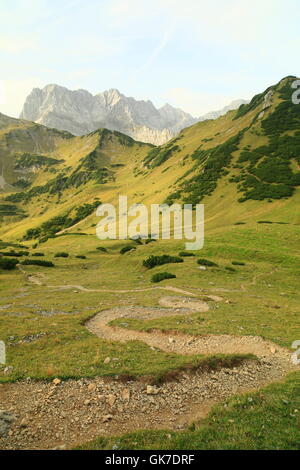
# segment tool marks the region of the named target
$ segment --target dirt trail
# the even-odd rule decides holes
[[[49,286],[44,284],[41,276],[30,276],[21,268],[29,282],[52,289],[76,289],[86,292],[110,292],[119,293],[147,291],[158,289],[173,292],[184,296],[165,296],[160,298],[158,307],[124,306],[103,310],[87,322],[86,326],[90,332],[103,339],[124,342],[135,340],[141,341],[153,348],[175,354],[187,355],[246,354],[251,353],[257,356],[257,361],[248,360],[231,369],[223,368],[213,371],[183,372],[176,376],[176,381],[165,383],[157,387],[138,381],[130,381],[123,383],[101,378],[91,379],[71,380],[54,384],[29,380],[18,383],[0,385],[0,407],[15,416],[15,420],[10,424],[8,432],[0,440],[0,449],[40,449],[69,448],[99,436],[116,435],[140,429],[168,429],[177,430],[184,429],[193,422],[204,418],[210,410],[212,405],[233,395],[247,391],[254,392],[269,383],[283,379],[288,372],[296,369],[291,360],[291,352],[259,337],[251,336],[211,335],[195,336],[178,333],[165,333],[156,330],[148,332],[129,330],[126,321],[131,318],[148,319],[189,314],[201,311],[204,317],[209,308],[209,301],[220,302],[225,299],[218,296],[192,293],[182,289],[169,286],[161,286],[138,289],[123,290],[89,289],[76,285]],[[119,317],[123,320],[122,327],[113,327],[108,324]],[[119,358],[105,358],[110,362],[118,362]]]
[[[201,301],[199,303],[199,308],[196,308],[196,301],[192,302],[194,307],[190,308],[188,299],[174,297],[174,302],[186,300],[186,308],[166,308],[162,309],[158,308],[140,307],[117,307],[100,312],[86,323],[88,330],[100,338],[123,342],[134,340],[142,341],[152,347],[168,352],[187,355],[204,354],[253,354],[261,358],[275,355],[287,361],[290,361],[290,352],[269,341],[264,340],[256,336],[209,335],[199,337],[180,333],[168,334],[156,330],[150,332],[130,330],[126,327],[126,319],[133,318],[148,320],[153,318],[166,317],[170,317],[179,315],[190,314],[195,311],[199,311],[202,306],[202,312],[208,311],[208,305]],[[116,319],[124,319],[123,327],[109,326],[109,323]]]

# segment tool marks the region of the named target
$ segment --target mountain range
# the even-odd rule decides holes
[[[42,89],[34,88],[26,100],[19,118],[28,120],[54,128],[67,131],[75,135],[83,135],[101,128],[118,131],[128,135],[137,140],[157,145],[161,145],[177,135],[182,129],[205,119],[214,119],[233,109],[237,109],[242,104],[246,104],[245,100],[237,100],[221,110],[209,113],[204,116],[196,118],[185,112],[168,104],[157,109],[151,101],[138,101],[131,97],[127,97],[114,88],[94,95],[83,89],[73,91],[57,85],[51,84]]]

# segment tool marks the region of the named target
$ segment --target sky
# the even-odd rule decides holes
[[[116,88],[126,95],[138,99],[151,100],[158,108],[167,102],[196,116],[221,108],[235,99],[248,99],[288,75],[300,76],[299,65],[300,0],[80,0],[0,0],[0,112],[17,117],[27,96],[34,87],[43,87],[52,82],[71,89],[85,89],[95,94],[110,88]]]

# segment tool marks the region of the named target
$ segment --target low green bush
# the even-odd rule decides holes
[[[23,261],[19,264],[26,265],[34,265],[46,267],[54,267],[54,265],[51,261],[39,260],[33,260],[27,259]]]
[[[127,245],[123,247],[122,247],[120,251],[120,254],[125,254],[125,253],[136,249],[136,247],[132,245]]]
[[[149,238],[145,240],[145,243],[146,245],[150,243],[158,241],[155,239]]]
[[[155,266],[159,266],[164,264],[173,263],[179,263],[183,262],[183,259],[179,257],[167,255],[155,256],[151,256],[143,261],[143,266],[144,266],[150,269],[154,267]]]
[[[139,245],[143,245],[142,239],[139,237],[137,238],[132,238],[131,241],[132,241]]]
[[[76,258],[82,259],[86,259],[86,256],[84,255],[76,255]]]
[[[176,278],[176,275],[166,272],[161,272],[163,273],[158,273],[154,274],[151,278],[151,282],[156,283],[160,282],[166,279],[169,279]]]
[[[209,260],[205,259],[198,259],[197,262],[200,265],[211,267],[215,267],[219,265]]]
[[[55,254],[54,257],[59,258],[57,257],[68,258],[69,256],[69,254],[65,252],[59,252]]]
[[[179,251],[179,256],[182,257],[193,257],[197,256],[193,253],[186,251],[181,251],[180,253]]]
[[[225,269],[226,270],[229,272],[233,272],[231,273],[236,272],[236,270],[230,266],[226,266]]]
[[[38,252],[34,253],[32,253],[32,256],[39,257],[41,257],[45,256],[44,253]]]
[[[11,258],[8,258],[0,257],[0,269],[6,270],[10,270],[14,269],[19,262],[19,260]]]
[[[232,265],[241,266],[245,266],[245,263],[244,262],[234,261],[233,260]]]
[[[96,249],[99,251],[103,252],[107,252],[107,249],[104,247],[97,247]]]
[[[261,224],[273,224],[273,222],[271,221],[259,221],[256,223]]]
[[[28,256],[29,254],[29,252],[27,251],[22,251],[18,252],[12,251],[10,252],[0,252],[0,254],[5,255],[3,256],[13,257],[17,257]]]

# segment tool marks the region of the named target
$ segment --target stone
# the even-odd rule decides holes
[[[110,407],[111,407],[115,404],[116,400],[116,396],[115,396],[111,394],[109,394],[107,398],[107,401]]]
[[[102,417],[102,422],[104,423],[108,423],[113,417],[113,415],[109,414],[105,415]]]
[[[130,399],[131,393],[129,388],[126,388],[122,390],[121,395],[123,400],[129,401]]]
[[[0,437],[5,437],[8,432],[11,425],[15,420],[16,418],[10,411],[4,410],[0,410]]]
[[[62,381],[58,378],[55,378],[52,382],[56,387],[58,385],[61,384]]]
[[[102,362],[105,364],[109,364],[111,360],[111,358],[110,357],[106,357],[104,361]]]
[[[146,390],[147,395],[157,395],[159,393],[159,389],[156,388],[156,387],[149,385],[147,385]]]

